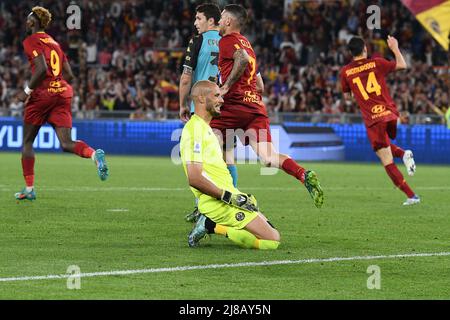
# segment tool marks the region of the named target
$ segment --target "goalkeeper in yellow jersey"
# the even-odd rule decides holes
[[[198,207],[201,214],[194,227],[188,237],[188,245],[195,248],[206,234],[218,234],[226,236],[233,242],[245,248],[270,249],[276,249],[280,242],[280,234],[270,223],[264,215],[259,211],[255,197],[241,192],[233,186],[232,178],[223,159],[221,146],[216,136],[209,125],[212,118],[220,115],[220,111],[223,101],[219,87],[213,82],[205,80],[196,82],[191,91],[191,95],[195,108],[195,113],[185,125],[181,137],[180,148],[182,163],[192,191],[199,200]]]

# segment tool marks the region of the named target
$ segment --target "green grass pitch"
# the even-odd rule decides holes
[[[23,281],[23,277],[66,274],[69,265],[78,265],[82,273],[132,270],[287,260],[321,259],[325,258],[450,252],[450,210],[448,204],[450,167],[418,165],[417,174],[406,179],[422,198],[421,205],[403,208],[404,195],[393,187],[381,164],[337,163],[305,163],[306,167],[316,170],[325,192],[325,202],[321,211],[315,208],[305,188],[294,179],[281,172],[272,176],[261,176],[258,164],[239,164],[239,189],[257,196],[261,209],[281,233],[282,243],[277,251],[246,250],[235,246],[226,238],[215,236],[201,247],[192,249],[187,246],[187,235],[192,227],[182,219],[193,207],[193,199],[181,166],[176,166],[167,158],[107,156],[110,167],[110,180],[101,182],[91,161],[64,154],[36,154],[36,181],[37,201],[17,204],[12,195],[23,187],[19,154],[0,153],[0,299],[294,299],[450,299],[450,256],[436,256],[338,260],[334,261],[306,261],[299,263],[188,270],[82,277],[80,290],[68,290],[66,278]],[[367,270],[372,264],[380,268],[380,289],[367,289],[367,282],[370,275]],[[399,164],[401,171],[406,175],[403,164]]]

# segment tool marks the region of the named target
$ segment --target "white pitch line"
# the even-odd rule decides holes
[[[261,266],[283,265],[294,264],[308,264],[313,263],[336,262],[344,261],[367,260],[387,259],[406,258],[425,257],[446,256],[450,256],[450,252],[439,252],[437,253],[422,253],[400,254],[389,255],[367,256],[340,257],[324,258],[317,258],[297,260],[282,260],[255,262],[248,262],[228,264],[215,264],[191,266],[172,267],[129,270],[123,270],[87,273],[80,273],[79,275],[69,274],[38,276],[30,276],[16,277],[0,278],[0,282],[14,282],[21,281],[44,280],[73,278],[107,276],[116,276],[138,274],[188,271],[197,270],[214,269]]]
[[[118,208],[116,209],[108,209],[105,211],[110,212],[128,212],[129,210],[130,209]]]

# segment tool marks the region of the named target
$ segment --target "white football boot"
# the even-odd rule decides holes
[[[403,204],[405,206],[407,206],[411,205],[418,204],[420,203],[420,199],[419,196],[415,195],[412,197],[407,199]]]
[[[413,154],[411,150],[406,150],[403,157],[403,161],[405,166],[406,166],[408,175],[411,176],[412,176],[415,174],[416,168],[415,162],[413,156]]]

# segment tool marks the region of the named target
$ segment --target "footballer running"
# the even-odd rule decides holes
[[[103,149],[95,150],[82,141],[72,141],[71,136],[72,121],[71,104],[73,93],[72,88],[69,83],[74,77],[69,63],[58,42],[45,32],[51,21],[51,13],[43,7],[37,6],[32,8],[26,19],[26,30],[29,35],[23,42],[24,51],[30,63],[32,74],[30,81],[23,91],[19,92],[18,99],[26,104],[23,119],[23,127],[22,168],[26,186],[22,191],[15,194],[16,200],[36,200],[36,195],[34,189],[34,171],[35,157],[33,147],[33,143],[42,125],[48,123],[52,125],[64,151],[72,153],[84,158],[91,158],[97,166],[97,173],[101,180],[106,180],[108,176],[108,169]]]
[[[225,156],[228,161],[229,150],[233,150],[236,130],[244,130],[244,137],[238,136],[244,145],[250,145],[265,166],[279,168],[302,182],[305,186],[313,200],[316,207],[320,208],[324,200],[323,192],[315,172],[306,169],[299,165],[287,155],[278,153],[273,145],[270,130],[270,123],[265,106],[262,101],[261,91],[257,88],[263,86],[263,83],[258,85],[258,67],[256,57],[253,49],[247,38],[241,34],[241,30],[246,24],[248,15],[246,9],[240,5],[231,4],[224,7],[219,24],[222,37],[219,43],[219,81],[221,85],[221,91],[224,96],[224,103],[221,110],[221,116],[211,120],[211,127],[220,132]]]

